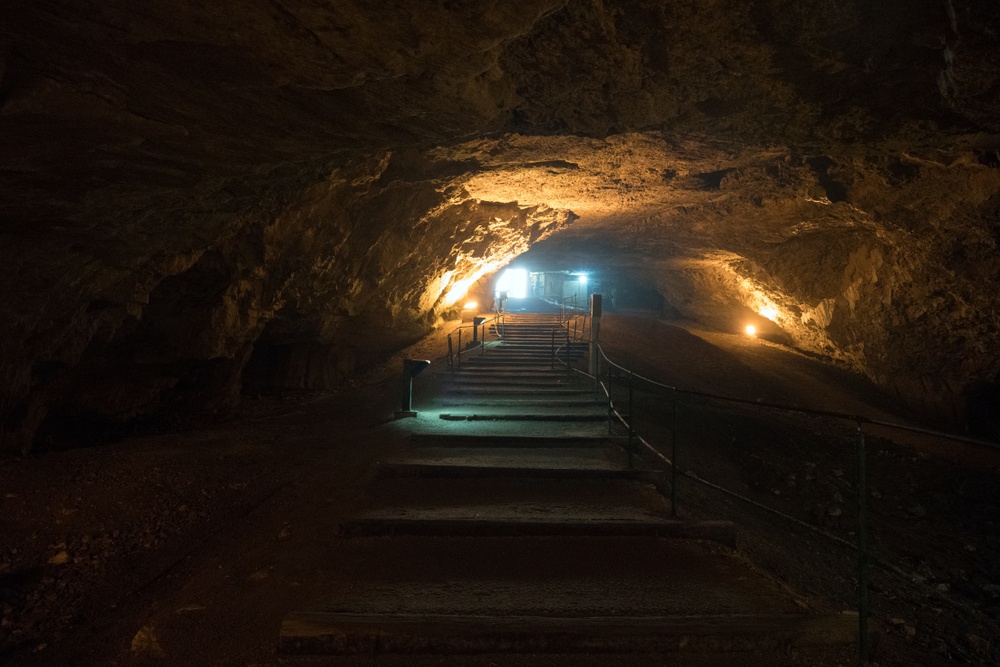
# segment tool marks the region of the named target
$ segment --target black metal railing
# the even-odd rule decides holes
[[[447,336],[447,342],[448,350],[447,355],[448,367],[453,369],[461,365],[463,352],[470,353],[476,350],[481,354],[485,354],[488,347],[488,338],[491,334],[494,340],[502,340],[505,332],[505,312],[497,310],[492,317],[478,324],[463,324],[451,331]],[[463,342],[463,332],[472,330],[472,339]],[[468,347],[473,341],[478,342],[476,346]]]
[[[561,309],[560,314],[560,322],[566,322],[571,317],[575,316],[574,311],[578,311],[578,294],[574,293],[568,297],[563,298],[559,303]]]
[[[825,539],[855,552],[858,616],[858,647],[860,659],[867,663],[871,651],[869,625],[870,610],[869,591],[870,570],[873,562],[904,576],[910,576],[893,563],[874,561],[869,539],[868,480],[868,458],[865,429],[909,432],[1000,451],[1000,444],[854,414],[806,408],[773,402],[744,399],[707,392],[684,389],[645,377],[611,360],[602,346],[597,345],[598,362],[595,375],[576,368],[572,370],[594,380],[596,399],[603,393],[607,398],[609,435],[616,421],[627,429],[628,441],[627,449],[629,466],[633,467],[640,448],[669,468],[669,493],[672,514],[676,516],[679,503],[679,479],[684,478],[802,528]],[[680,408],[683,400],[694,398],[717,402],[727,405],[826,419],[848,425],[853,436],[855,531],[855,541],[845,539],[707,479],[680,464]],[[637,393],[640,384],[645,394],[655,394],[668,401],[669,456],[636,431]],[[570,339],[567,327],[567,343],[552,350],[555,359],[563,349],[569,350]],[[627,393],[617,402],[612,398],[616,385]],[[570,354],[565,354],[566,371],[571,369]],[[660,409],[656,413],[663,416],[664,411]],[[575,334],[571,340],[580,340]]]

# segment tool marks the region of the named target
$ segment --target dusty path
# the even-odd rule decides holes
[[[879,659],[886,664],[997,664],[1000,629],[996,621],[1000,605],[1000,539],[995,535],[1000,519],[1000,456],[995,450],[967,447],[950,441],[882,429],[868,429],[868,500],[874,559],[871,593],[874,617],[889,632]],[[680,403],[681,466],[728,489],[849,542],[856,541],[854,424],[691,398]],[[623,314],[606,316],[602,332],[609,355],[644,374],[682,388],[845,413],[920,425],[920,419],[878,392],[868,380],[783,347],[743,335],[704,331],[686,324]],[[693,483],[681,484],[681,506],[694,513],[718,510],[741,526],[741,552],[800,589],[856,609],[856,554],[780,518]],[[637,428],[669,455],[671,417],[669,397],[640,391],[636,409]]]

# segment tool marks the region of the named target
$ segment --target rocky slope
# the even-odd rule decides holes
[[[0,263],[2,347],[0,450],[16,451],[106,430],[115,423],[226,409],[246,390],[329,387],[367,360],[428,329],[467,285],[551,234],[549,256],[594,258],[639,276],[682,314],[723,325],[766,309],[776,336],[851,365],[938,414],[958,421],[997,382],[997,258],[1000,163],[1000,12],[986,0],[803,3],[788,1],[521,0],[513,2],[262,0],[197,3],[60,0],[15,0],[0,7]]]

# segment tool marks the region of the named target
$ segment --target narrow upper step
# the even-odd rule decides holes
[[[430,447],[521,448],[531,448],[550,449],[556,447],[579,448],[604,448],[610,445],[621,445],[627,438],[606,436],[576,436],[554,435],[492,434],[414,432],[410,437],[411,444],[418,446]]]

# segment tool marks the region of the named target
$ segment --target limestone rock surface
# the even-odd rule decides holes
[[[0,450],[16,452],[128,423],[224,410],[248,390],[331,387],[370,359],[431,328],[465,287],[530,248],[553,261],[592,263],[636,278],[682,315],[725,327],[752,314],[784,341],[848,364],[944,418],[961,424],[970,406],[998,386],[998,240],[1000,236],[1000,12],[986,0],[798,1],[517,0],[513,2],[270,0],[187,2],[105,0],[10,0],[0,13]]]

